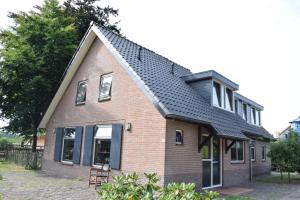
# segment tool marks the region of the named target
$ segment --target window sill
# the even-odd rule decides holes
[[[75,106],[80,106],[85,105],[85,102],[80,102],[82,103],[75,103]]]
[[[183,146],[183,143],[175,143],[176,146]]]
[[[64,165],[73,166],[75,164],[73,162],[65,161],[61,161],[61,164]]]
[[[260,161],[265,162],[266,162],[266,159],[263,159]]]
[[[109,98],[104,98],[102,99],[98,98],[98,102],[103,102],[111,100],[111,97],[107,97]]]
[[[231,164],[245,164],[245,161],[230,161]]]

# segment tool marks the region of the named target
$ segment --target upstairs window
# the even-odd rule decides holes
[[[111,98],[111,94],[112,78],[112,74],[105,74],[107,75],[102,75],[100,79],[100,88],[99,101],[107,100]]]
[[[73,162],[73,152],[75,136],[75,128],[65,128],[64,131],[63,142],[62,155],[62,159],[60,160],[67,162]]]
[[[78,83],[77,89],[76,100],[76,105],[83,104],[85,103],[86,99],[86,94],[87,82],[85,81],[81,81],[79,82]]]
[[[256,125],[259,126],[261,125],[260,120],[260,111],[259,110],[255,110],[255,114],[256,118],[255,116],[256,120]]]
[[[231,148],[231,162],[244,162],[244,142],[240,141],[236,141],[234,145]]]
[[[235,113],[239,114],[237,113],[239,113],[239,105],[237,100],[235,100]]]
[[[256,124],[256,113],[255,115],[256,111],[255,113],[255,108],[252,108],[251,111],[251,122],[252,124]]]
[[[227,88],[225,90],[225,109],[228,110],[233,111],[233,91],[231,89]]]
[[[243,119],[247,121],[247,113],[248,115],[247,108],[247,104],[243,104],[243,111],[242,115]]]
[[[216,106],[220,107],[222,106],[221,99],[222,99],[221,96],[221,85],[219,83],[215,82],[213,82],[213,105]]]

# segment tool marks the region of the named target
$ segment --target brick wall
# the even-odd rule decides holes
[[[147,172],[157,172],[162,178],[164,174],[165,150],[165,139],[166,121],[139,88],[115,59],[99,39],[96,39],[81,64],[53,115],[52,116],[47,126],[47,132],[45,146],[43,169],[58,175],[73,177],[78,176],[87,177],[88,168],[81,165],[68,166],[53,161],[55,137],[54,130],[56,127],[77,126],[82,126],[106,123],[121,123],[125,125],[128,121],[132,123],[132,132],[124,131],[123,136],[121,162],[121,170],[126,172],[135,171],[140,174]],[[100,75],[113,72],[112,95],[111,101],[98,102]],[[75,106],[75,98],[78,81],[87,80],[87,93],[85,105]],[[115,174],[120,173],[116,170]]]

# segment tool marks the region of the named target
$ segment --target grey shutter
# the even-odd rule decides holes
[[[60,128],[56,128],[55,131],[56,138],[55,141],[54,158],[54,160],[58,162],[61,161],[61,157],[62,147],[63,134],[64,128],[58,127]]]
[[[77,128],[76,126],[75,136],[73,152],[73,163],[76,164],[80,164],[81,152],[82,136],[83,131],[83,127],[79,126]]]
[[[122,136],[122,124],[113,124],[112,127],[112,136],[110,152],[110,167],[113,169],[119,170],[120,169],[121,159],[121,154]]]
[[[92,126],[88,125],[90,126],[86,126],[85,131],[84,147],[83,158],[83,165],[88,166],[90,166],[92,161],[92,156],[93,144],[94,132],[94,128],[93,124]]]

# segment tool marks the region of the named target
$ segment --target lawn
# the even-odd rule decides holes
[[[283,180],[281,180],[281,176],[276,174],[277,175],[271,175],[262,179],[258,180],[259,181],[265,183],[269,183],[284,184],[288,184],[288,177],[287,173],[284,173],[283,176]],[[291,174],[291,183],[298,184],[300,184],[300,175],[298,174]]]
[[[0,161],[0,181],[1,179],[1,172],[26,172],[24,171],[28,172],[32,170],[25,170],[24,166],[17,165],[12,163],[10,163],[6,161]]]

